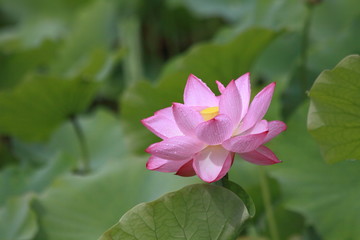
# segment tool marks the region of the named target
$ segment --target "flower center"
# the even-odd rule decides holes
[[[200,110],[200,113],[205,121],[207,121],[214,118],[215,117],[219,114],[219,107],[209,107],[205,109],[204,108],[201,112]]]

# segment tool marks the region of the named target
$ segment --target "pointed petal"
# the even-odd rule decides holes
[[[243,120],[240,129],[241,133],[251,128],[252,127],[259,121],[263,118],[269,107],[274,90],[276,84],[273,82],[267,86],[254,97],[253,101],[252,101],[248,111]]]
[[[264,120],[261,120],[251,128],[244,132],[240,132],[240,130],[241,126],[237,127],[239,128],[235,130],[233,134],[234,136],[238,135],[242,135],[255,134],[264,132],[269,130],[268,127],[268,121]]]
[[[184,104],[190,106],[205,106],[210,107],[219,105],[218,104],[218,100],[214,93],[213,93],[207,85],[194,75],[190,74],[187,81],[184,92]]]
[[[219,92],[222,94],[224,92],[225,88],[225,87],[221,82],[216,80],[216,83],[218,87]]]
[[[156,111],[154,115],[159,115],[167,117],[169,119],[174,120],[173,112],[172,107],[166,107],[168,108],[161,109],[157,111]]]
[[[189,162],[192,164],[192,163],[191,159],[183,160],[175,161],[177,160],[169,160],[160,158],[155,156],[151,156],[146,164],[146,168],[150,170],[154,170],[162,172],[176,172],[183,166]]]
[[[191,158],[194,154],[202,150],[205,146],[203,143],[194,138],[186,136],[176,136],[178,137],[169,138],[157,143],[150,145],[145,151],[157,157],[170,160],[183,160]]]
[[[235,83],[239,92],[239,94],[241,98],[242,108],[241,119],[244,117],[248,110],[251,95],[250,78],[250,73],[245,73],[237,79],[236,78]]]
[[[263,142],[268,132],[269,131],[267,131],[257,134],[241,135],[233,137],[223,142],[222,146],[229,151],[238,153],[249,152],[254,150],[260,146]]]
[[[178,103],[174,103],[172,107],[173,109],[173,114],[178,127],[185,135],[189,135],[190,136],[195,135],[195,129],[200,123],[204,121],[200,113],[192,108],[192,107],[188,106]]]
[[[232,123],[229,117],[225,115],[221,114],[210,120],[201,123],[197,126],[195,130],[197,138],[202,141],[206,143],[206,144],[213,145],[221,144],[222,142],[230,137],[232,133]]]
[[[268,125],[269,132],[267,136],[265,137],[264,142],[265,143],[269,141],[273,138],[277,136],[279,134],[287,129],[287,127],[285,123],[281,121],[276,121],[278,120],[269,122],[269,127]]]
[[[179,169],[176,173],[176,175],[182,176],[184,177],[188,177],[196,175],[196,173],[193,167],[193,161],[191,160],[186,163],[180,168]]]
[[[240,158],[242,158],[247,161],[258,165],[270,165],[274,164],[279,163],[281,162],[272,151],[268,148],[264,146],[261,146],[255,150],[250,152],[238,154],[242,157]]]
[[[174,119],[170,119],[164,115],[158,114],[155,113],[155,115],[145,119],[141,120],[142,124],[152,132],[159,137],[163,139],[170,138],[175,136],[179,136],[183,135],[183,134],[178,127]]]
[[[239,124],[242,110],[242,105],[240,96],[234,81],[231,81],[226,88],[220,97],[219,104],[219,113],[227,115],[231,120],[234,128],[236,126]]]
[[[218,180],[222,178],[229,170],[233,162],[234,154],[226,150],[220,146],[209,146],[196,155],[195,154],[193,166],[197,175],[205,182],[213,182]]]
[[[267,131],[269,131],[269,125],[267,120],[263,120],[259,121],[256,125],[255,123],[255,126],[252,127],[254,128],[249,129],[247,134],[256,134],[261,133]]]

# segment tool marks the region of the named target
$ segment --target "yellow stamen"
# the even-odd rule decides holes
[[[200,110],[200,113],[205,121],[207,121],[214,118],[215,117],[219,114],[219,107],[209,107],[205,109],[204,108],[201,112]]]

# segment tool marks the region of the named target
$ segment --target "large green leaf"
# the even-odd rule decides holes
[[[92,99],[96,91],[98,84],[92,82],[80,80],[67,80],[45,77],[39,77],[35,80],[27,81],[12,90],[0,93],[0,125],[0,132],[4,134],[9,134],[25,140],[42,140],[48,137],[50,133],[66,119],[72,115],[84,111]]]
[[[326,161],[331,163],[349,159],[355,159],[360,160],[360,121],[360,108],[359,104],[360,100],[360,55],[354,55],[345,58],[332,70],[326,70],[319,75],[310,91],[311,103],[308,118],[308,127],[310,132],[320,146],[323,156]]]
[[[35,235],[38,229],[37,221],[36,220],[36,216],[30,206],[33,196],[30,194],[24,196],[20,198],[12,198],[7,201],[5,206],[0,209],[0,239],[8,240],[12,239],[21,240],[31,240]]]
[[[124,93],[121,104],[122,114],[127,129],[133,138],[131,142],[134,149],[143,151],[148,144],[156,140],[156,138],[140,124],[140,120],[150,116],[156,111],[162,108],[170,106],[172,102],[182,102],[182,96],[186,81],[190,73],[194,74],[202,79],[213,89],[216,87],[215,80],[220,80],[225,84],[231,80],[250,70],[253,64],[264,49],[279,33],[271,30],[260,28],[254,28],[246,31],[241,34],[231,42],[224,44],[207,43],[196,45],[183,55],[170,62],[165,68],[157,84],[153,86],[150,82],[141,81],[131,87]]]
[[[329,165],[323,161],[315,143],[306,130],[306,118],[308,103],[300,108],[291,118],[287,123],[288,127],[287,131],[269,143],[271,148],[276,152],[283,163],[276,165],[269,169],[271,173],[279,182],[282,189],[285,206],[290,209],[303,214],[308,224],[313,225],[323,238],[329,240],[347,239],[352,240],[357,240],[360,235],[360,229],[353,226],[360,225],[359,205],[358,200],[360,196],[360,183],[359,179],[360,165],[360,161],[344,161],[337,164]]]
[[[169,193],[155,201],[138,205],[125,214],[118,223],[106,232],[100,239],[104,240],[129,239],[155,239],[159,240],[164,239],[216,239],[223,240],[235,239],[239,235],[244,223],[250,217],[243,202],[232,192],[222,187],[204,184],[190,185],[174,193]]]

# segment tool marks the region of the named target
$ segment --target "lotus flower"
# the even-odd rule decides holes
[[[194,75],[189,76],[184,92],[184,104],[175,103],[170,107],[158,111],[152,116],[141,121],[149,130],[162,139],[162,141],[149,146],[146,150],[151,155],[146,165],[148,169],[163,172],[173,172],[181,176],[192,176],[196,174],[205,182],[214,182],[222,178],[229,170],[233,163],[235,153],[245,160],[258,165],[269,165],[281,162],[271,150],[263,145],[286,129],[286,125],[280,121],[267,121],[262,119],[267,111],[275,88],[275,82],[271,83],[256,95],[250,105],[250,74],[246,73],[237,79],[231,81],[225,88],[220,82],[216,82],[221,95],[217,96],[209,89],[207,85]]]

